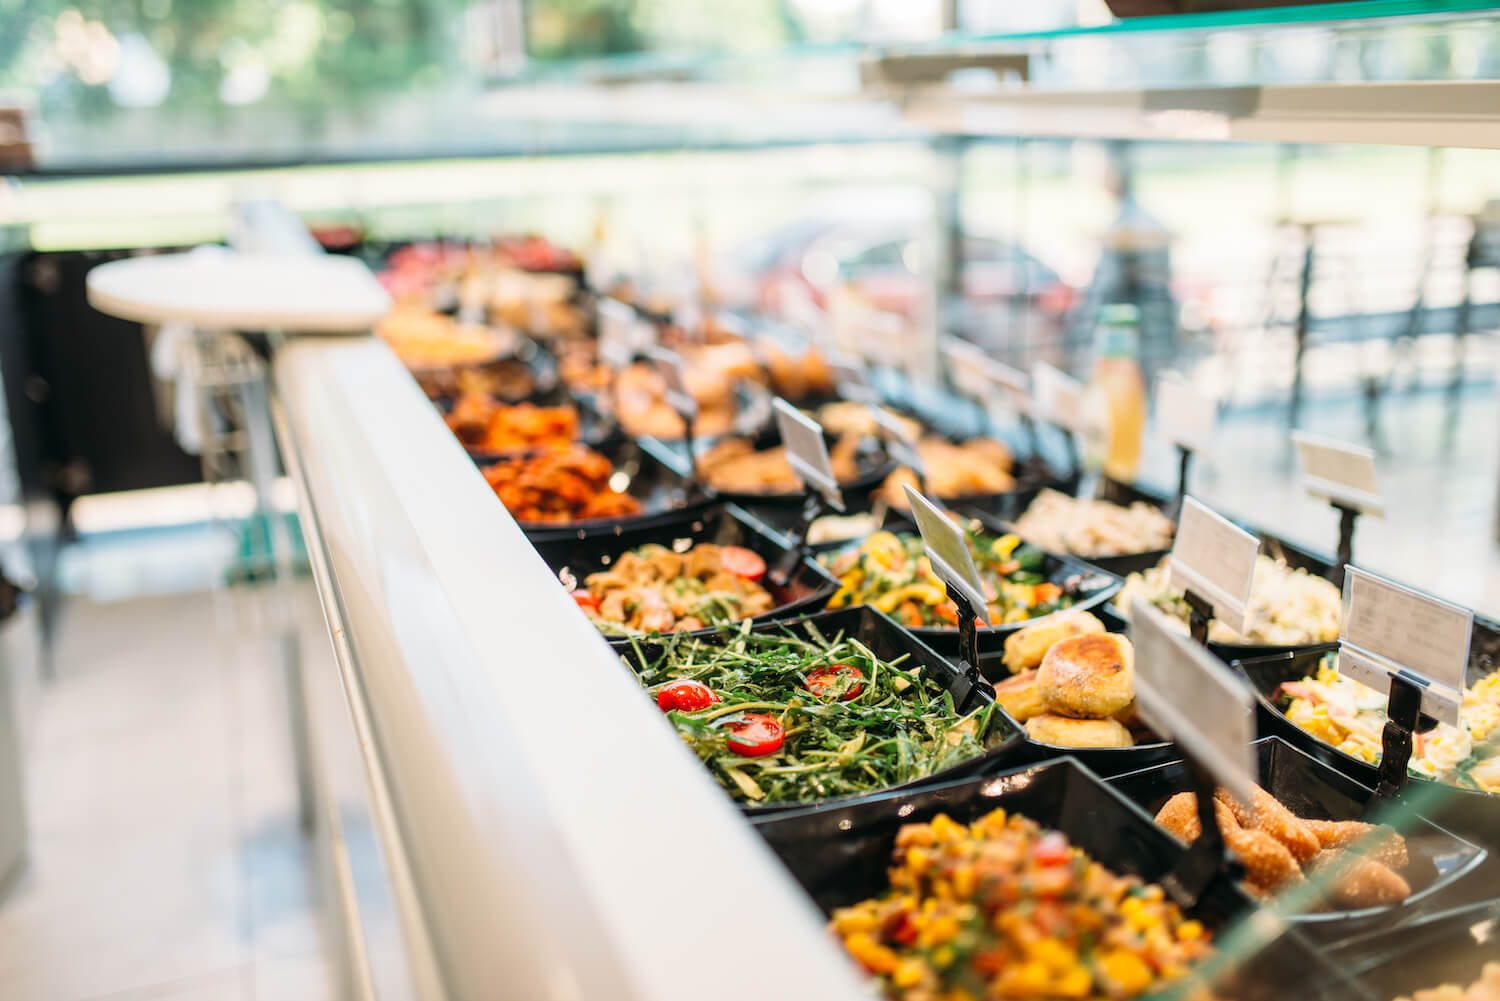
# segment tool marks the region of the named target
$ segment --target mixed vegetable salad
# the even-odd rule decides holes
[[[918,665],[906,666],[907,656],[884,661],[856,638],[840,634],[826,636],[809,620],[798,625],[807,638],[786,628],[771,632],[751,632],[748,623],[719,629],[718,635],[705,638],[676,633],[651,652],[634,640],[633,668],[680,733],[735,800],[759,804],[792,803],[871,793],[934,774],[984,753],[993,704],[962,715],[947,692]]]
[[[910,627],[957,626],[957,609],[947,596],[945,586],[932,568],[919,534],[879,531],[851,549],[819,558],[840,579],[841,587],[828,602],[831,609],[868,603]],[[997,625],[1021,622],[1073,606],[1076,594],[1047,579],[1045,571],[1046,552],[1024,543],[1013,533],[997,537],[984,533],[975,521],[965,525],[965,533],[989,602],[992,621]]]
[[[996,810],[966,826],[940,814],[929,823],[909,824],[898,832],[887,894],[834,912],[830,926],[854,958],[876,977],[884,996],[909,1001],[1000,999],[1118,999],[1135,997],[1182,977],[1193,963],[1212,953],[1208,932],[1198,921],[1186,919],[1159,886],[1113,872],[1088,857],[1059,831],[1045,831],[1031,819]]]
[[[610,569],[587,575],[581,586],[571,592],[576,603],[603,632],[615,634],[663,633],[734,622],[768,612],[775,604],[773,596],[760,582],[768,569],[762,556],[744,547],[701,543],[681,552],[655,543],[623,553]]]
[[[1337,672],[1337,653],[1326,654],[1314,675],[1281,684],[1277,700],[1290,722],[1339,750],[1371,764],[1379,763],[1382,752],[1382,734],[1386,718],[1387,696]],[[1483,678],[1464,692],[1458,728],[1442,723],[1429,732],[1414,735],[1413,753],[1408,765],[1409,774],[1465,788],[1500,794],[1500,670]]]

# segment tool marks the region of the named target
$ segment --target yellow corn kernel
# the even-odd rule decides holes
[[[956,841],[962,838],[966,832],[962,826],[956,823],[947,814],[938,814],[931,822],[930,826],[936,839],[940,842]]]
[[[1145,991],[1151,984],[1153,979],[1151,971],[1139,957],[1125,949],[1114,949],[1104,955],[1099,964],[1104,976],[1127,995],[1134,995]]]
[[[1050,972],[1042,963],[1030,961],[1020,965],[1002,981],[1009,992],[1017,992],[1018,996],[1028,996],[1044,994],[1052,982]]]
[[[1059,997],[1072,998],[1084,998],[1089,996],[1092,991],[1093,979],[1089,971],[1080,966],[1075,966],[1057,978],[1052,985],[1051,994]]]
[[[1204,934],[1204,929],[1202,924],[1196,920],[1188,920],[1178,927],[1177,936],[1179,940],[1188,941],[1195,941],[1201,939]]]
[[[949,942],[956,938],[961,930],[958,921],[951,916],[945,915],[933,919],[920,935],[918,941],[922,947],[929,948]]]
[[[977,874],[972,866],[965,865],[957,868],[953,874],[952,879],[953,887],[958,899],[963,900],[972,898],[977,888]]]
[[[877,926],[873,913],[866,910],[852,908],[837,912],[833,920],[833,927],[836,932],[845,936],[859,932],[867,933],[874,931]]]
[[[891,978],[894,987],[906,989],[917,986],[923,978],[924,968],[920,961],[913,959],[907,959],[899,962]]]
[[[878,974],[887,974],[893,972],[898,964],[898,958],[892,950],[878,944],[871,936],[860,932],[845,938],[846,948],[868,971]]]

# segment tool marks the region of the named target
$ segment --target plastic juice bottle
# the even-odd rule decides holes
[[[1102,457],[1104,472],[1111,478],[1127,482],[1135,480],[1141,458],[1142,440],[1147,419],[1147,394],[1139,362],[1140,340],[1140,315],[1136,305],[1114,304],[1101,309],[1094,337],[1095,362],[1087,389],[1088,408],[1093,426],[1090,452]]]

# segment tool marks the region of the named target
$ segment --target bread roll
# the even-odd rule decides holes
[[[1056,642],[1047,653],[1038,670],[1038,682],[1043,700],[1051,712],[1081,718],[1104,718],[1124,710],[1135,698],[1133,650],[1128,639],[1117,634],[1104,633],[1074,636]]]
[[[1000,707],[1018,723],[1024,723],[1033,717],[1041,714],[1046,711],[1042,701],[1037,683],[1037,672],[1032,670],[1014,676],[1000,683],[995,686],[996,701]]]
[[[1027,733],[1035,741],[1053,746],[1083,748],[1127,748],[1135,745],[1130,733],[1124,726],[1112,719],[1077,719],[1045,712],[1030,719],[1026,724]]]
[[[1106,631],[1102,622],[1086,610],[1043,617],[1041,621],[1013,632],[1005,641],[1003,663],[1014,675],[1038,667],[1048,651],[1056,642],[1071,636],[1089,634],[1101,634]]]

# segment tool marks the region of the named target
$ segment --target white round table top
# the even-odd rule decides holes
[[[249,331],[278,330],[288,333],[365,333],[389,312],[392,300],[367,267],[354,258],[331,255],[244,255],[219,247],[202,247],[189,252],[135,257],[100,264],[87,274],[88,302],[100,312],[141,323],[184,322],[200,328]]]

